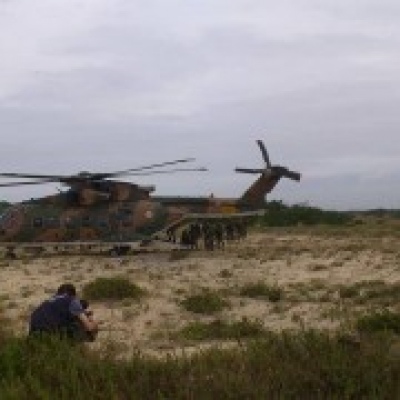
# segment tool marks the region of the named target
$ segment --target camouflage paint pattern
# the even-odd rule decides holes
[[[220,199],[211,197],[153,197],[149,194],[155,189],[130,183],[107,180],[74,182],[68,191],[39,199],[23,202],[9,208],[0,218],[0,242],[61,242],[84,241],[135,241],[162,235],[169,226],[187,223],[190,219],[225,218],[236,218],[249,212],[263,210],[266,193],[270,192],[284,174],[279,170],[272,169],[259,177],[239,199]]]

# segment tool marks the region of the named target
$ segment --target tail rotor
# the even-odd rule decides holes
[[[269,155],[263,141],[257,139],[257,143],[260,149],[265,164],[264,168],[247,168],[239,167],[235,168],[235,171],[240,173],[255,174],[261,174],[265,176],[278,177],[276,178],[285,177],[296,181],[300,181],[301,177],[300,173],[292,171],[285,167],[277,165],[272,165],[270,161]]]

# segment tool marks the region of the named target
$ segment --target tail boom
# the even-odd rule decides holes
[[[270,175],[262,174],[245,192],[240,199],[240,201],[249,206],[254,207],[259,207],[264,205],[265,201],[265,197],[276,185],[279,181],[281,177],[280,175]]]
[[[265,202],[265,198],[266,194],[270,193],[282,177],[288,178],[296,181],[300,181],[301,177],[300,173],[290,170],[285,167],[279,166],[274,166],[269,169],[265,170],[261,175],[246,191],[240,199],[243,203],[247,204],[252,207],[258,207],[262,206]]]

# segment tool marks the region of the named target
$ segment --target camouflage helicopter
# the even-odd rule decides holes
[[[262,141],[257,140],[265,164],[263,168],[235,168],[236,172],[260,175],[258,179],[248,188],[240,198],[230,199],[220,199],[213,196],[205,197],[182,197],[152,196],[154,186],[142,186],[132,183],[113,179],[122,177],[186,171],[205,171],[205,168],[186,168],[164,169],[175,165],[192,161],[194,159],[182,159],[130,169],[105,173],[95,173],[83,172],[73,175],[50,175],[23,173],[0,173],[0,178],[12,178],[14,181],[0,183],[0,187],[12,187],[24,185],[37,185],[57,182],[68,187],[67,191],[44,197],[21,202],[10,207],[0,218],[0,242],[12,256],[17,247],[25,247],[38,253],[51,246],[57,251],[68,248],[93,249],[99,244],[113,254],[121,254],[130,251],[138,242],[141,247],[153,241],[166,242],[171,239],[171,233],[183,228],[191,223],[204,224],[222,220],[226,223],[239,220],[244,225],[253,217],[264,213],[265,197],[275,186],[283,176],[299,182],[300,174],[284,167],[271,164],[268,153]],[[21,182],[14,179],[26,179]]]

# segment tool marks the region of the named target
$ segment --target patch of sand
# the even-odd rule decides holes
[[[147,289],[148,294],[142,301],[98,302],[92,304],[95,316],[105,322],[94,347],[109,345],[119,346],[118,350],[125,353],[137,350],[153,352],[182,348],[183,344],[175,342],[169,335],[193,321],[209,321],[217,317],[232,321],[247,318],[261,321],[266,328],[274,330],[306,328],[333,329],[344,323],[353,314],[361,312],[371,304],[349,304],[338,295],[341,287],[369,281],[381,281],[389,285],[400,282],[400,254],[397,248],[397,240],[390,238],[334,237],[305,234],[253,233],[244,241],[228,245],[225,249],[212,252],[199,251],[191,253],[188,257],[173,261],[168,253],[129,256],[122,258],[71,256],[17,260],[0,260],[0,301],[10,325],[15,332],[22,335],[26,334],[29,315],[32,309],[55,291],[59,284],[67,281],[75,284],[79,291],[87,283],[98,277],[125,276],[139,286]],[[204,289],[219,291],[230,303],[230,308],[216,316],[200,316],[184,310],[179,302],[186,297]],[[283,299],[277,302],[240,296],[240,288],[247,284],[260,282],[279,287],[283,290]]]

